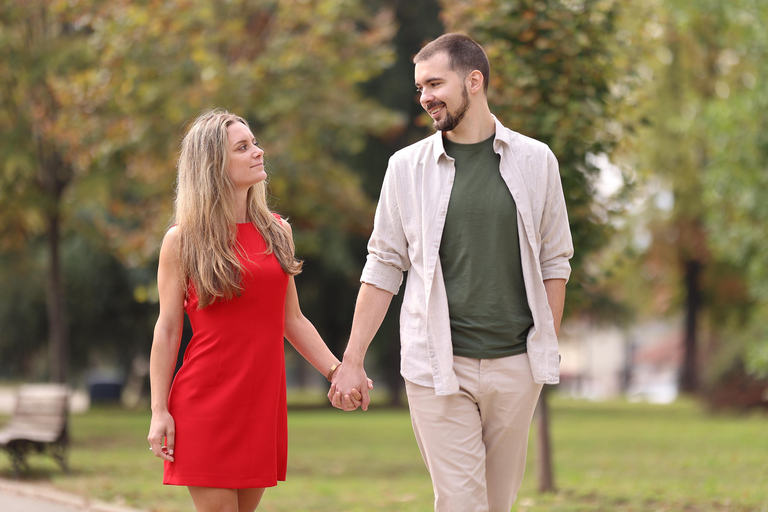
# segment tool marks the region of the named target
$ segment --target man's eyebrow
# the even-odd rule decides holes
[[[442,78],[440,77],[432,77],[425,80],[424,83],[427,84],[431,82],[442,80]],[[422,85],[417,82],[415,85],[417,88],[421,86]]]

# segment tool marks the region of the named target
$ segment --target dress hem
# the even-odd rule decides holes
[[[187,486],[232,489],[269,488],[277,486],[278,482],[284,482],[286,478],[280,478],[268,480],[259,480],[255,479],[234,483],[230,481],[225,483],[221,482],[213,481],[207,478],[202,477],[200,478],[191,478],[164,480],[162,485]]]

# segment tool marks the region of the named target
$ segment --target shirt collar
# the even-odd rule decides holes
[[[502,150],[501,144],[505,145],[508,150],[511,146],[511,139],[513,132],[506,129],[496,117],[496,116],[492,114],[495,124],[495,136],[493,145],[495,153],[500,154]],[[438,131],[431,136],[434,140],[432,146],[433,152],[433,156],[435,163],[439,163],[440,158],[443,156],[448,157],[444,147],[443,139],[441,131]]]
[[[433,157],[436,164],[438,164],[442,156],[448,157],[444,147],[442,133],[441,131],[438,131],[431,136],[434,140],[432,145],[433,153]]]
[[[507,149],[511,148],[511,138],[514,132],[511,131],[505,128],[499,120],[492,114],[496,127],[495,132],[495,137],[493,146],[494,150],[497,154],[501,154],[502,149],[501,144],[505,145]]]

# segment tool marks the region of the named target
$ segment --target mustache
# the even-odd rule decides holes
[[[431,110],[437,107],[445,105],[444,102],[439,101],[435,101],[427,104],[427,110]]]

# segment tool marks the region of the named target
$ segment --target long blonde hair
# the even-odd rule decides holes
[[[201,113],[183,139],[177,167],[177,182],[173,223],[179,226],[179,261],[184,284],[193,283],[198,296],[198,309],[204,308],[217,300],[228,300],[242,293],[242,277],[243,267],[237,257],[237,221],[234,208],[234,186],[227,172],[230,163],[227,127],[236,122],[249,126],[245,119],[221,109]],[[270,210],[267,203],[266,182],[262,181],[249,188],[247,195],[247,220],[255,226],[265,239],[268,254],[274,252],[283,270],[290,275],[300,274],[302,262],[295,258],[295,248],[291,237]]]

